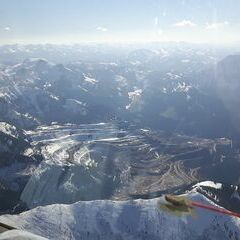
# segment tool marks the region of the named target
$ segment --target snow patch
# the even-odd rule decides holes
[[[206,181],[198,183],[192,187],[202,187],[200,186],[211,187],[217,189],[221,189],[222,188],[222,184],[220,183],[215,183],[211,181]]]
[[[99,82],[95,79],[86,75],[85,73],[84,75],[84,81],[90,83],[91,84],[95,84]]]

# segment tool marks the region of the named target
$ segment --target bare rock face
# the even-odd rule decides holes
[[[38,164],[38,158],[36,152],[32,148],[30,144],[24,131],[17,129],[16,127],[5,122],[0,122],[0,154],[1,158],[0,163],[0,199],[1,203],[0,212],[11,212],[19,202],[21,193],[29,177],[32,173],[31,169]]]

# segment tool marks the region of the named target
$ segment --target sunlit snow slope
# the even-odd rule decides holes
[[[43,207],[38,207],[22,214],[13,216],[9,215],[0,216],[0,221],[39,235],[51,239],[92,239],[104,240],[137,239],[158,239],[170,240],[174,239],[189,240],[189,239],[196,240],[216,239],[220,240],[231,239],[239,239],[240,235],[240,220],[235,218],[210,212],[202,209],[196,209],[196,213],[194,217],[190,216],[179,217],[160,210],[158,206],[159,201],[164,201],[162,197],[157,199],[127,201],[119,202],[106,200],[83,202],[79,202],[69,205],[56,204]],[[198,193],[192,192],[185,196],[187,197],[207,204],[214,204]]]

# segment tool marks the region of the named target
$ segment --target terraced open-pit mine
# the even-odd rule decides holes
[[[126,124],[110,123],[101,123],[97,124],[77,125],[56,125],[38,127],[35,131],[28,131],[27,135],[31,138],[33,148],[42,150],[43,159],[32,174],[21,195],[21,200],[26,203],[28,208],[55,203],[73,203],[79,200],[107,199],[122,200],[136,198],[151,198],[167,192],[173,192],[201,180],[209,179],[221,182],[227,178],[234,180],[238,178],[239,165],[235,158],[230,140],[224,138],[212,140],[176,135],[169,136],[160,132],[156,133],[146,129],[137,129]],[[226,176],[222,173],[231,171],[231,176]]]

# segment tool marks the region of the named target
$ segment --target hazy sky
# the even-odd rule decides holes
[[[67,43],[87,41],[186,41],[191,42],[234,43],[240,41],[240,0],[0,0],[0,43],[13,43],[17,42],[24,43]]]

